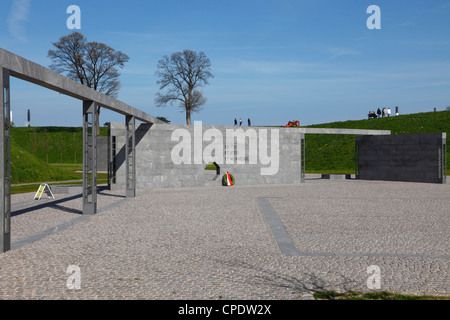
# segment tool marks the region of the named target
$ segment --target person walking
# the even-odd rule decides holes
[[[239,126],[242,126],[242,119],[240,117],[240,121]]]
[[[378,118],[380,118],[382,113],[380,108],[378,108],[377,112]]]
[[[386,117],[386,108],[383,108],[382,112],[382,116],[383,118]]]
[[[235,117],[234,122],[234,126],[237,126],[237,119]]]
[[[391,113],[391,111],[390,106],[387,110],[387,116],[390,117]]]
[[[251,121],[249,117],[248,120],[248,126],[251,127]]]

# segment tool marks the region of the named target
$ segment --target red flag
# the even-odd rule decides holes
[[[233,186],[233,183],[230,175],[228,171],[227,174],[227,185],[229,186]]]

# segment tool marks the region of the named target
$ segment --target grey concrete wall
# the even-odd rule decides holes
[[[277,173],[273,175],[263,175],[260,169],[269,168],[271,164],[263,164],[258,160],[257,164],[250,164],[249,153],[250,144],[248,140],[245,146],[246,155],[242,157],[234,153],[234,145],[227,145],[226,138],[227,130],[236,130],[236,127],[202,126],[201,137],[207,130],[216,129],[221,132],[224,138],[223,145],[224,154],[220,168],[220,176],[216,177],[215,171],[211,172],[205,171],[205,167],[210,162],[206,159],[200,163],[195,163],[194,134],[197,126],[157,124],[150,125],[142,124],[137,126],[136,137],[136,161],[137,189],[176,187],[188,187],[221,185],[223,175],[229,172],[235,177],[237,185],[272,184],[301,184],[301,140],[305,135],[296,129],[264,128],[253,128],[241,127],[246,132],[254,132],[259,136],[266,131],[268,138],[268,149],[267,154],[271,156],[271,134],[273,130],[279,132],[279,144],[275,149],[279,149],[279,164]],[[116,183],[111,185],[112,190],[121,190],[125,188],[125,129],[124,124],[112,123],[110,129],[110,135],[116,137],[117,149],[115,160],[116,165],[115,169]],[[176,129],[186,130],[192,137],[191,164],[175,164],[172,158],[172,150],[179,144],[179,140],[172,141],[172,135]],[[202,141],[202,151],[210,145],[212,141]],[[246,164],[237,164],[236,158],[242,160]],[[230,160],[225,157],[233,158],[235,164],[229,164]]]
[[[433,133],[431,134],[416,134],[381,136],[360,136],[356,137],[357,158],[357,179],[370,180],[400,181],[411,182],[446,183],[445,165],[446,133]]]

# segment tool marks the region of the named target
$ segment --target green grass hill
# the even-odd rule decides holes
[[[81,175],[74,172],[74,168],[81,169],[82,159],[82,128],[52,127],[41,127],[37,128],[12,128],[11,134],[12,170],[12,184],[23,183],[72,180],[81,179]],[[354,173],[355,168],[355,136],[341,135],[306,135],[306,170],[310,173]],[[391,130],[393,134],[425,133],[446,132],[449,140],[450,136],[450,111],[422,113],[367,120],[349,121],[313,125],[307,127],[330,128]],[[101,128],[101,135],[107,135],[107,128]]]
[[[47,163],[82,164],[82,128],[78,127],[33,127],[29,128],[19,127],[13,127],[11,131],[11,137],[12,145],[16,145],[37,158]],[[102,127],[100,135],[107,135],[107,128]]]
[[[82,174],[76,171],[82,170],[82,128],[54,127],[44,127],[20,128],[13,127],[11,130],[11,184],[25,184],[34,183],[38,184],[46,182],[78,180],[82,180]],[[30,192],[36,189],[35,184],[30,186],[14,187],[12,192]],[[101,128],[101,135],[107,135],[107,128]],[[100,174],[103,178],[104,174]]]
[[[355,137],[346,135],[306,135],[306,170],[310,173],[354,173],[355,169]],[[356,129],[391,130],[392,134],[433,133],[447,132],[447,145],[450,137],[450,111],[441,111],[439,112],[434,112],[413,114],[366,120],[349,121],[312,125],[306,127],[315,128],[331,128]]]
[[[80,179],[80,176],[69,170],[47,163],[19,147],[14,143],[12,143],[11,148],[11,184],[20,184],[25,183],[61,181],[69,180]]]

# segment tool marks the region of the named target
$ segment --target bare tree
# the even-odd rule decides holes
[[[182,112],[186,112],[186,124],[191,125],[191,113],[200,111],[202,106],[206,103],[207,99],[203,95],[198,89],[203,86],[209,84],[209,79],[214,77],[210,70],[211,66],[211,62],[203,52],[197,53],[190,50],[185,50],[182,52],[176,52],[169,57],[165,55],[158,63],[156,75],[159,79],[156,83],[160,85],[160,90],[168,89],[165,93],[158,93],[155,101],[156,105],[160,107],[170,103],[178,102]]]
[[[129,61],[129,57],[120,51],[117,51],[105,44],[96,42],[88,42],[85,36],[78,32],[74,32],[71,34],[60,38],[58,42],[52,43],[56,50],[49,50],[48,57],[53,61],[49,68],[59,73],[64,74],[70,78],[97,91],[113,97],[117,97],[120,87],[119,74],[118,68],[123,68],[125,63]],[[99,134],[100,129],[98,121],[97,130],[97,134]],[[98,120],[100,113],[100,107],[97,110]]]

